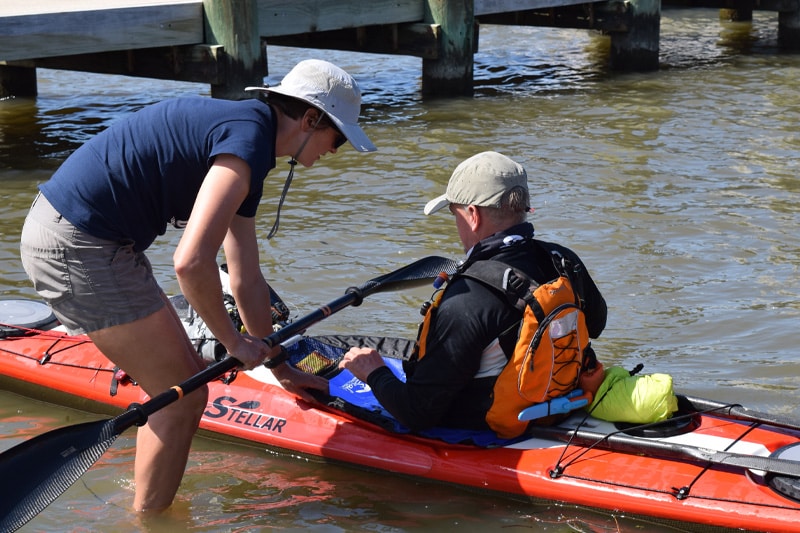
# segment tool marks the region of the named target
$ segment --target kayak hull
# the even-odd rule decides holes
[[[306,403],[284,390],[264,367],[250,372],[239,372],[233,380],[215,380],[209,384],[209,402],[201,422],[201,431],[260,447],[279,449],[349,464],[535,500],[548,500],[659,519],[757,531],[800,532],[800,503],[772,489],[766,473],[718,464],[705,464],[685,458],[670,458],[644,445],[638,453],[564,443],[575,423],[599,432],[616,432],[614,425],[577,414],[555,429],[506,446],[487,448],[392,432],[334,408]],[[117,413],[134,403],[148,400],[139,387],[130,380],[117,381],[114,367],[85,336],[72,336],[54,330],[7,335],[0,339],[0,386],[21,393],[88,409]],[[781,449],[800,444],[800,430],[757,427],[723,417],[698,414],[692,417],[692,427],[677,435],[646,439],[695,448],[730,451],[765,458]]]

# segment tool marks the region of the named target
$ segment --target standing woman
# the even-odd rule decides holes
[[[276,166],[276,157],[291,157],[289,173],[278,208],[278,214],[297,161],[307,168],[348,141],[363,153],[376,149],[357,124],[362,96],[354,78],[335,65],[321,60],[305,60],[296,65],[275,88],[248,88],[265,92],[265,100],[226,101],[200,97],[175,98],[149,106],[112,125],[76,150],[40,189],[26,219],[21,236],[21,259],[36,289],[71,334],[87,334],[107,358],[126,371],[152,397],[202,370],[205,365],[195,350],[172,306],[156,281],[145,251],[169,224],[184,230],[172,259],[182,293],[230,354],[248,370],[277,355],[279,348],[269,349],[261,339],[273,332],[268,283],[261,272],[255,218],[266,175]],[[192,439],[207,403],[208,389],[204,387],[156,413],[137,431],[134,510],[158,512],[170,506],[183,476]],[[328,382],[280,364],[273,371],[284,387],[311,402],[307,389],[326,390]],[[247,333],[235,329],[224,305],[216,258],[223,248],[233,294]],[[278,216],[269,237],[277,231]]]

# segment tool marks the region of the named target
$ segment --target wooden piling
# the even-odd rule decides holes
[[[630,0],[630,25],[627,32],[611,33],[611,46],[609,62],[611,69],[621,71],[646,71],[657,70],[659,66],[660,7],[660,0]]]
[[[438,58],[434,59],[423,59],[422,72],[422,94],[427,97],[446,96],[471,96],[473,92],[473,56],[475,44],[475,25],[473,0],[426,0],[425,21],[440,26]]]
[[[258,86],[263,84],[263,78],[267,74],[266,51],[259,37],[258,0],[203,0],[206,29],[206,44],[223,45],[224,55],[222,59],[223,73],[221,83],[211,84],[211,97],[236,100],[250,97],[243,89],[247,86]]]

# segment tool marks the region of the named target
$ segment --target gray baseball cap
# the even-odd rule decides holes
[[[487,151],[475,155],[465,160],[456,167],[449,180],[448,185],[444,194],[428,202],[424,208],[424,213],[428,216],[451,204],[470,205],[492,207],[500,207],[500,202],[504,193],[519,185],[528,191],[527,174],[523,167],[506,156],[493,151]]]
[[[279,93],[305,101],[322,111],[326,114],[356,150],[363,152],[376,151],[375,147],[358,124],[361,102],[361,92],[354,78],[337,66],[324,60],[310,59],[299,62],[284,78],[279,85],[272,87],[246,87],[246,91],[258,91]]]

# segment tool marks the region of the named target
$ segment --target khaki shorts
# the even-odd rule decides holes
[[[163,292],[156,282],[149,261],[143,253],[134,251],[134,241],[120,242],[96,238],[76,228],[55,210],[42,194],[38,194],[23,225],[20,250],[23,267],[40,295],[50,306],[56,316],[71,334],[89,333],[101,329],[131,322],[148,316],[164,306]]]

